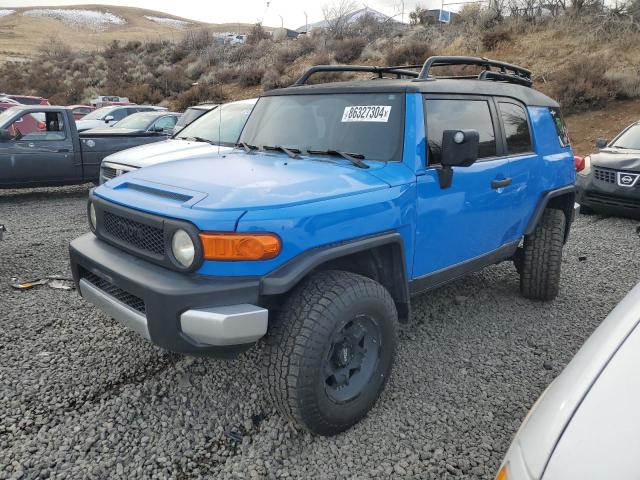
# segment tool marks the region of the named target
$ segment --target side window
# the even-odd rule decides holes
[[[443,132],[446,130],[473,129],[478,131],[480,140],[478,156],[479,159],[496,156],[496,143],[494,127],[488,102],[483,100],[426,99],[426,123],[428,150],[428,161],[429,165],[441,163],[441,151]]]
[[[507,146],[507,151],[509,155],[529,152],[533,151],[530,132],[526,112],[522,106],[513,103],[503,102],[499,102],[499,109],[504,128]]]
[[[62,115],[57,112],[31,112],[23,115],[14,121],[8,128],[8,130],[15,140],[38,141],[47,141],[64,140],[66,137],[64,121]]]
[[[177,120],[175,116],[166,116],[168,117],[163,117],[157,120],[154,125],[155,128],[158,129],[166,130],[171,129],[175,126],[176,120]]]
[[[549,109],[555,126],[559,141],[562,147],[566,147],[570,145],[570,140],[567,127],[563,119],[559,108],[555,107]]]
[[[119,121],[126,117],[128,115],[127,111],[128,110],[123,108],[121,109],[116,109],[109,114],[114,117],[114,121]]]

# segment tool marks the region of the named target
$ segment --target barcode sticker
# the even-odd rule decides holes
[[[345,107],[342,119],[342,122],[388,122],[392,106],[349,106]]]

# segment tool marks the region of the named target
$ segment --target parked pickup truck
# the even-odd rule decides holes
[[[67,107],[35,105],[19,105],[8,109],[0,114],[0,188],[36,187],[83,183],[92,181],[97,183],[102,159],[115,152],[143,144],[166,139],[166,135],[160,134],[154,135],[144,132],[139,135],[128,134],[120,136],[85,133],[78,133],[72,111]]]

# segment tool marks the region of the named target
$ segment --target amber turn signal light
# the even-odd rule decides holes
[[[267,260],[275,257],[281,252],[281,242],[278,236],[266,233],[262,234],[201,233],[200,237],[202,244],[204,260]]]

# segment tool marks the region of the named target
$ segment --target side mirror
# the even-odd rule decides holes
[[[111,115],[109,115],[105,117],[104,120],[105,123],[108,123],[114,120],[114,117]]]
[[[443,132],[441,152],[441,167],[438,171],[440,186],[442,189],[449,188],[452,182],[453,173],[452,166],[465,167],[469,167],[478,159],[479,139],[479,133],[475,130],[447,130]]]
[[[0,141],[9,141],[13,139],[15,137],[13,137],[8,129],[0,129]]]
[[[603,149],[604,148],[608,145],[609,141],[608,139],[602,138],[598,138],[595,143],[597,148],[599,149]]]

